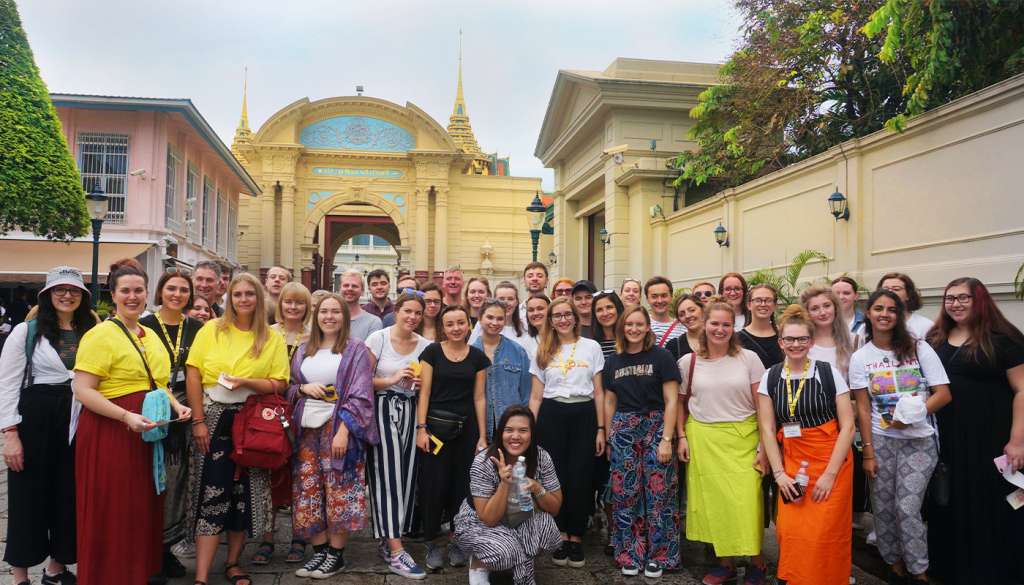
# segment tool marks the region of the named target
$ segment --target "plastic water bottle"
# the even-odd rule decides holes
[[[526,462],[524,456],[519,456],[513,468],[513,476],[516,481],[517,489],[516,489],[519,501],[519,509],[523,512],[529,512],[533,510],[533,499],[527,488],[528,483],[526,477]]]
[[[799,496],[793,500],[795,501],[801,500],[806,493],[809,483],[808,467],[809,463],[806,461],[801,461],[800,467],[794,478],[794,480],[799,489]]]

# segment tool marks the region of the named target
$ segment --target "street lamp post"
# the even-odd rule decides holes
[[[540,192],[537,192],[533,200],[526,209],[529,216],[530,230],[532,245],[532,261],[537,262],[538,252],[539,238],[546,214],[546,208],[543,204],[540,198]]]
[[[95,308],[100,296],[98,273],[99,249],[101,229],[109,207],[109,198],[104,192],[103,179],[97,179],[96,187],[86,196],[88,210],[91,220],[92,233],[93,237],[92,264],[91,299],[93,308]]]

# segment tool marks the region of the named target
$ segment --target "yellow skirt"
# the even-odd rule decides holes
[[[687,474],[688,506],[686,520],[686,536],[688,540],[711,543],[718,557],[752,556],[761,554],[763,534],[763,503],[761,486],[762,476],[753,468],[759,437],[756,415],[741,422],[702,423],[690,417],[685,425],[690,452]]]

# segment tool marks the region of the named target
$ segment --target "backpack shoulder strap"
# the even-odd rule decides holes
[[[34,319],[26,321],[27,330],[25,344],[25,356],[26,362],[23,375],[22,388],[26,388],[34,383],[33,367],[32,363],[33,361],[34,351],[37,344],[38,328],[38,320]]]
[[[835,398],[836,392],[836,387],[834,378],[832,374],[831,365],[827,362],[815,360],[815,365],[816,371],[820,379],[822,386],[822,390],[830,397]]]
[[[768,371],[767,384],[766,392],[771,396],[773,391],[777,389],[781,380],[784,361],[771,366]]]

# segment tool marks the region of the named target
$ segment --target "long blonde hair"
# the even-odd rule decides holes
[[[709,348],[709,342],[707,332],[707,322],[711,315],[715,311],[723,311],[727,312],[732,316],[734,327],[734,331],[730,338],[727,353],[730,356],[735,356],[743,349],[739,339],[738,333],[735,329],[735,312],[732,305],[726,301],[716,298],[707,304],[704,309],[703,318],[704,326],[699,334],[700,346],[697,350],[698,357],[707,359],[710,357]]]
[[[227,300],[223,316],[217,319],[217,332],[222,333],[227,331],[230,325],[237,327],[237,318],[231,296],[234,289],[239,283],[247,283],[253,286],[256,296],[256,306],[254,311],[250,330],[254,336],[253,345],[250,352],[253,358],[258,358],[269,338],[270,333],[269,326],[265,318],[266,312],[266,292],[259,280],[250,273],[243,272],[238,274],[230,281],[227,291]]]
[[[838,298],[829,286],[814,286],[803,291],[800,296],[800,305],[809,312],[809,301],[816,297],[824,296],[833,304],[834,318],[830,328],[830,334],[836,349],[836,368],[841,372],[847,372],[850,358],[854,350],[854,344],[850,334],[849,327],[842,316],[841,308]],[[811,336],[816,332],[812,321]]]
[[[580,336],[581,325],[579,315],[571,300],[565,297],[558,297],[551,302],[546,309],[545,318],[539,337],[536,359],[539,367],[543,370],[548,366],[560,349],[560,345],[557,331],[553,328],[552,315],[553,311],[557,306],[566,305],[571,309],[574,321],[573,332],[576,338]]]

